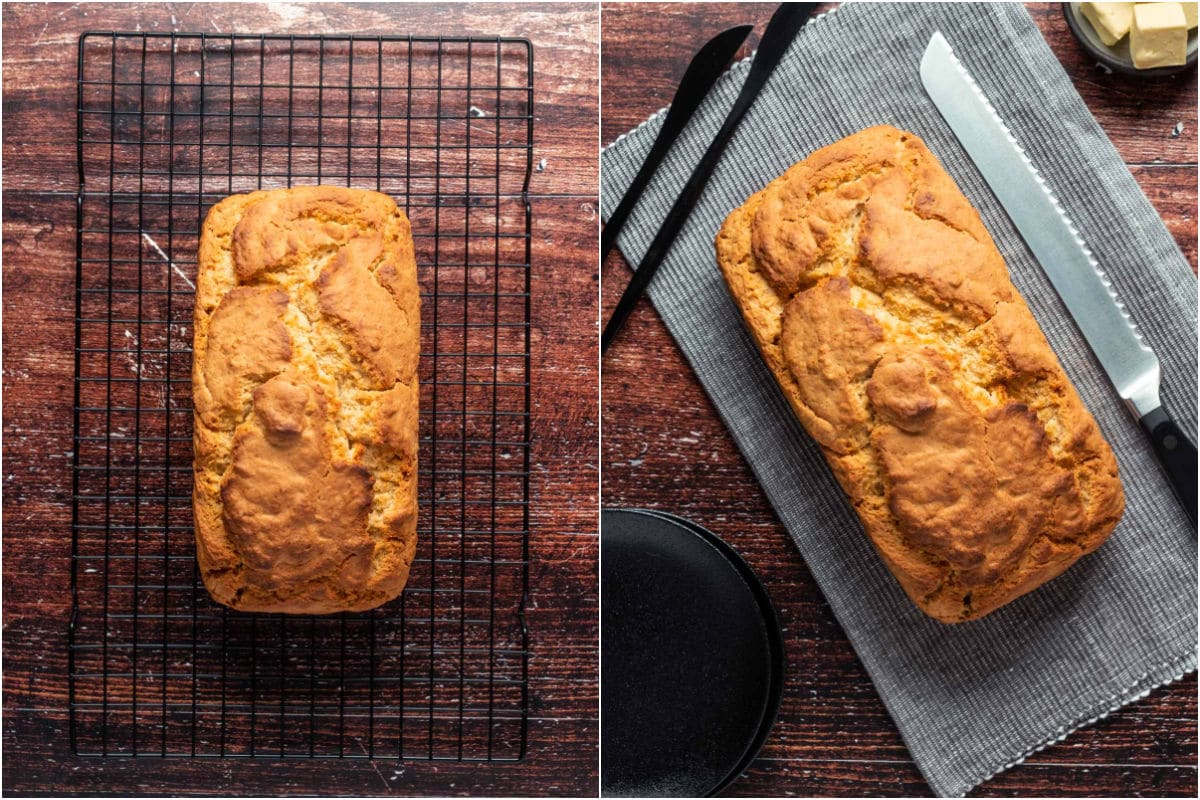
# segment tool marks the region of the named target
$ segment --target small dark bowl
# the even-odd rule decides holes
[[[1064,16],[1071,31],[1082,47],[1104,65],[1116,73],[1142,78],[1157,78],[1172,75],[1195,68],[1197,61],[1197,29],[1191,29],[1188,34],[1187,61],[1182,65],[1144,69],[1139,69],[1134,66],[1129,49],[1129,35],[1125,37],[1115,45],[1109,46],[1104,43],[1091,24],[1078,9],[1080,3],[1074,2],[1062,3]]]

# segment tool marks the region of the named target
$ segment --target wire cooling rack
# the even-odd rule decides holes
[[[74,752],[88,756],[393,757],[408,759],[517,760],[526,743],[529,477],[530,208],[526,198],[532,159],[533,47],[524,39],[399,37],[88,33],[80,37],[78,57],[78,218],[70,729]],[[412,221],[423,300],[418,552],[403,596],[369,613],[308,617],[233,612],[211,601],[198,575],[193,546],[192,483],[191,325],[198,231],[208,208],[231,193],[319,182],[380,190],[395,197]]]

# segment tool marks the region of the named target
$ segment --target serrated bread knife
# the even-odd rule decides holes
[[[1169,418],[1159,398],[1160,365],[1153,351],[1145,345],[1099,265],[1038,172],[940,33],[934,33],[921,60],[920,75],[924,88],[992,190],[1058,292],[1118,392],[1147,433],[1194,528],[1197,522],[1197,450],[1178,425]]]

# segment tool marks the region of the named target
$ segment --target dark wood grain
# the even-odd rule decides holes
[[[594,5],[268,5],[198,4],[4,6],[3,384],[4,578],[3,787],[11,794],[84,794],[594,795],[597,779],[597,520],[596,269],[597,14]],[[533,223],[533,430],[528,628],[531,640],[529,754],[522,764],[485,764],[373,761],[84,759],[72,756],[67,736],[66,636],[70,609],[70,472],[75,278],[75,49],[81,30],[173,30],[184,31],[398,33],[529,37],[535,48],[535,161],[546,161],[530,182]]]
[[[929,792],[871,684],[795,547],[791,544],[713,408],[649,303],[642,301],[627,324],[625,345],[618,343],[604,359],[602,389],[603,505],[657,508],[682,514],[710,527],[742,553],[766,583],[784,625],[790,670],[777,723],[758,761],[727,793],[745,796],[914,796]],[[1197,785],[1197,686],[1194,674],[1078,732],[978,788],[975,795],[1195,796]],[[1196,262],[1196,76],[1149,85],[1097,72],[1080,51],[1063,22],[1058,4],[1037,4],[1030,9],[1058,58],[1195,268]],[[715,32],[731,25],[753,21],[757,26],[742,55],[752,50],[774,4],[642,4],[603,4],[602,139],[606,144],[668,103],[692,53]],[[602,308],[607,318],[628,279],[628,266],[615,255],[602,266]],[[669,403],[671,414],[649,413]],[[1183,122],[1183,134],[1174,135],[1175,123]]]
[[[593,153],[596,145],[595,96],[598,90],[596,70],[596,19],[589,4],[562,5],[549,16],[546,8],[535,4],[509,6],[489,3],[403,6],[395,4],[333,4],[312,6],[304,15],[288,4],[247,8],[190,3],[154,6],[96,4],[74,10],[65,5],[6,4],[4,11],[5,42],[4,75],[6,109],[37,108],[39,113],[5,113],[3,159],[10,164],[36,162],[39,168],[18,170],[5,178],[5,188],[76,191],[75,118],[76,49],[79,31],[171,30],[174,14],[176,31],[240,33],[322,31],[361,35],[391,34],[530,37],[535,43],[535,161],[547,163],[531,177],[530,192],[539,195],[585,194],[596,189],[597,166]]]

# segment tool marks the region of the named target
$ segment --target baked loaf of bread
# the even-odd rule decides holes
[[[205,585],[216,601],[239,610],[299,613],[366,610],[394,598],[402,591],[415,553],[420,302],[409,222],[390,197],[374,192],[315,185],[231,196],[211,208],[201,232],[194,318],[194,505],[197,557]]]
[[[1058,575],[1105,540],[1123,513],[1124,497],[1114,457],[1008,276],[1007,269],[979,216],[918,137],[891,127],[872,127],[812,153],[728,216],[715,243],[725,280],[766,360],[807,432],[818,442],[875,546],[910,598],[929,616],[948,623],[978,618]]]

